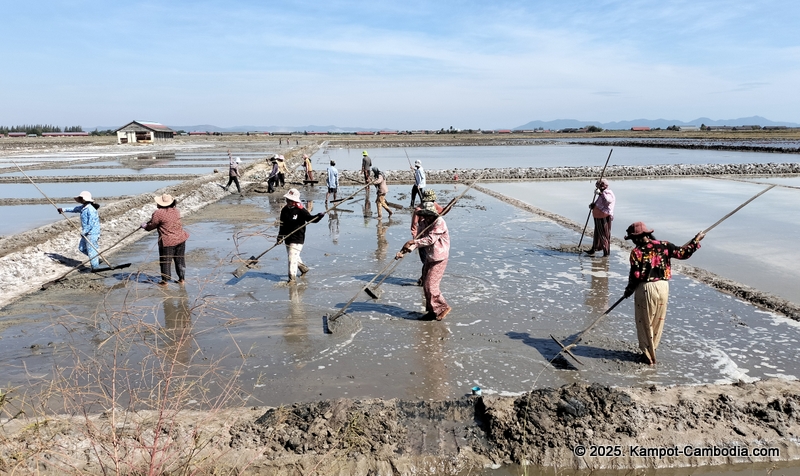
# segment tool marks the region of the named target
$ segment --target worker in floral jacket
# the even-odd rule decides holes
[[[656,364],[655,352],[661,339],[667,308],[669,292],[669,280],[671,276],[671,259],[687,260],[700,246],[700,242],[706,235],[701,231],[692,240],[683,246],[679,247],[669,242],[657,240],[653,235],[654,230],[650,229],[642,222],[636,222],[627,227],[625,239],[633,241],[635,247],[630,254],[630,271],[628,283],[624,293],[625,298],[635,295],[635,316],[639,346],[651,366]]]

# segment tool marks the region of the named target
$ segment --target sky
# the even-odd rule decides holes
[[[48,1],[31,6],[6,1],[0,16],[0,40],[4,48],[0,85],[0,125],[43,124],[119,127],[132,120],[155,121],[170,125],[263,126],[329,125],[389,129],[492,129],[516,127],[533,120],[573,119],[604,122],[640,119],[728,119],[758,115],[773,121],[800,122],[800,2],[790,1],[534,1],[284,1],[75,1]]]

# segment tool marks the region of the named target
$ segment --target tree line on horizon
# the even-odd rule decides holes
[[[63,129],[58,126],[55,126],[47,124],[37,124],[35,125],[19,125],[10,127],[6,126],[0,126],[0,133],[4,134],[13,133],[18,133],[35,134],[40,136],[44,133],[76,132],[83,132],[82,126],[68,126]]]

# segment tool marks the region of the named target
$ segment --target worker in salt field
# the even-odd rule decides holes
[[[268,184],[268,193],[273,193],[278,182],[278,176],[280,169],[278,165],[278,158],[277,154],[269,159],[272,165],[272,168],[267,180]]]
[[[286,246],[288,258],[288,283],[295,283],[298,269],[302,275],[308,273],[309,269],[302,261],[300,256],[305,240],[305,224],[310,223],[318,223],[324,215],[324,212],[313,216],[302,204],[299,191],[293,188],[284,195],[287,204],[282,208],[280,215],[280,225],[277,239],[278,243],[283,242]]]
[[[239,168],[240,163],[241,165],[241,159],[238,157],[231,157],[229,165],[229,180],[227,184],[223,189],[223,190],[227,191],[232,183],[236,184],[237,192],[241,195],[241,191],[240,184],[238,178],[240,177]]]
[[[395,259],[399,259],[405,254],[419,248],[425,248],[425,262],[423,268],[422,279],[423,289],[425,297],[426,313],[423,319],[435,319],[440,321],[445,318],[452,309],[441,294],[440,285],[449,258],[450,240],[449,232],[444,218],[440,216],[433,201],[423,202],[422,207],[414,213],[419,216],[418,226],[421,230],[419,236],[405,243],[401,251],[396,254]]]
[[[284,155],[279,155],[277,159],[278,168],[278,172],[277,177],[278,178],[277,183],[281,188],[285,186],[285,178],[288,173],[288,169],[286,165]]]
[[[339,182],[339,173],[335,166],[335,161],[331,159],[330,165],[327,169],[327,190],[325,199],[326,207],[329,200],[330,194],[333,194],[333,200],[337,199],[338,186]]]
[[[73,199],[81,205],[70,208],[58,208],[58,213],[62,214],[66,212],[73,213],[80,213],[81,223],[81,238],[78,249],[82,253],[89,257],[92,269],[99,268],[99,238],[101,233],[99,215],[97,211],[100,206],[95,203],[90,192],[83,191]]]
[[[593,256],[597,252],[602,251],[605,258],[610,254],[611,232],[615,203],[615,197],[613,193],[609,188],[609,182],[604,178],[596,181],[596,187],[598,194],[595,201],[589,204],[594,220],[594,231],[592,247],[586,253]]]
[[[364,177],[365,183],[369,183],[369,178],[370,170],[372,166],[372,161],[365,149],[362,153],[362,172]]]
[[[423,192],[426,186],[426,176],[420,160],[415,160],[414,165],[414,179],[415,183],[412,187],[411,196],[411,207],[414,208],[415,200],[418,193],[422,201]]]
[[[382,209],[387,209],[390,219],[393,213],[393,212],[388,205],[385,198],[388,193],[388,186],[384,174],[376,167],[372,167],[372,169],[374,176],[372,183],[375,187],[377,192],[376,204],[377,210],[377,216],[379,220],[382,219]]]
[[[639,346],[651,366],[656,364],[655,352],[661,339],[667,308],[669,292],[669,280],[671,276],[671,259],[688,259],[700,246],[700,242],[706,235],[701,231],[686,245],[679,247],[669,242],[657,240],[653,235],[653,231],[642,222],[636,222],[627,227],[625,239],[632,240],[635,247],[630,254],[630,269],[629,280],[624,294],[625,298],[635,295],[635,317]]]
[[[158,239],[159,259],[161,275],[160,286],[166,286],[171,279],[171,265],[174,260],[179,285],[185,283],[185,249],[189,234],[182,227],[180,212],[176,207],[177,200],[169,194],[163,194],[155,197],[157,208],[153,213],[149,221],[140,225],[144,230],[149,231],[157,228],[159,237]]]
[[[423,209],[422,208],[426,202],[433,202],[437,213],[441,215],[443,208],[436,201],[436,192],[432,189],[426,189],[421,195],[420,207],[416,207],[412,216],[410,228],[412,239],[417,238],[417,234],[423,230],[419,227],[420,217],[417,212]],[[424,268],[426,257],[425,255],[427,248],[418,248],[419,256]],[[417,286],[422,286],[424,278],[420,277],[417,282]]]
[[[306,154],[304,154],[303,157],[304,161],[305,179],[307,181],[313,181],[313,171],[312,164],[310,160],[310,157]]]

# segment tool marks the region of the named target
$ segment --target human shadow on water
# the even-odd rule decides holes
[[[275,282],[280,282],[286,280],[286,275],[279,275],[271,273],[254,271],[248,271],[239,278],[233,277],[224,284],[229,285],[235,285],[237,284],[246,278],[261,278],[268,281]]]
[[[536,348],[543,357],[549,361],[558,355],[558,356],[552,363],[554,367],[561,369],[567,369],[562,365],[556,363],[560,361],[568,363],[570,368],[576,369],[581,367],[579,365],[568,358],[564,352],[559,355],[562,349],[552,338],[542,338],[532,337],[529,333],[509,332],[505,334],[511,339],[520,340],[527,345]],[[642,361],[640,354],[628,350],[610,349],[592,346],[582,343],[570,349],[573,355],[579,358],[586,358],[581,360],[584,364],[590,359],[601,359],[637,363]],[[576,334],[562,338],[556,337],[565,346],[570,345],[578,335]]]
[[[66,266],[73,267],[80,265],[83,261],[76,260],[57,253],[45,253],[49,258],[62,264]]]
[[[374,302],[355,302],[348,309],[348,313],[363,312],[374,312],[382,314],[386,314],[400,319],[413,320],[421,320],[424,314],[420,312],[411,311],[392,305],[382,304]],[[340,308],[345,304],[341,303],[335,307]]]
[[[382,285],[387,284],[402,286],[416,286],[417,281],[413,279],[409,278],[397,277],[393,276],[389,276],[383,281]],[[360,281],[367,282],[372,281],[376,274],[368,274],[366,275],[357,275],[353,277]],[[382,279],[383,275],[380,276],[382,277],[378,279],[372,284],[375,285]]]

